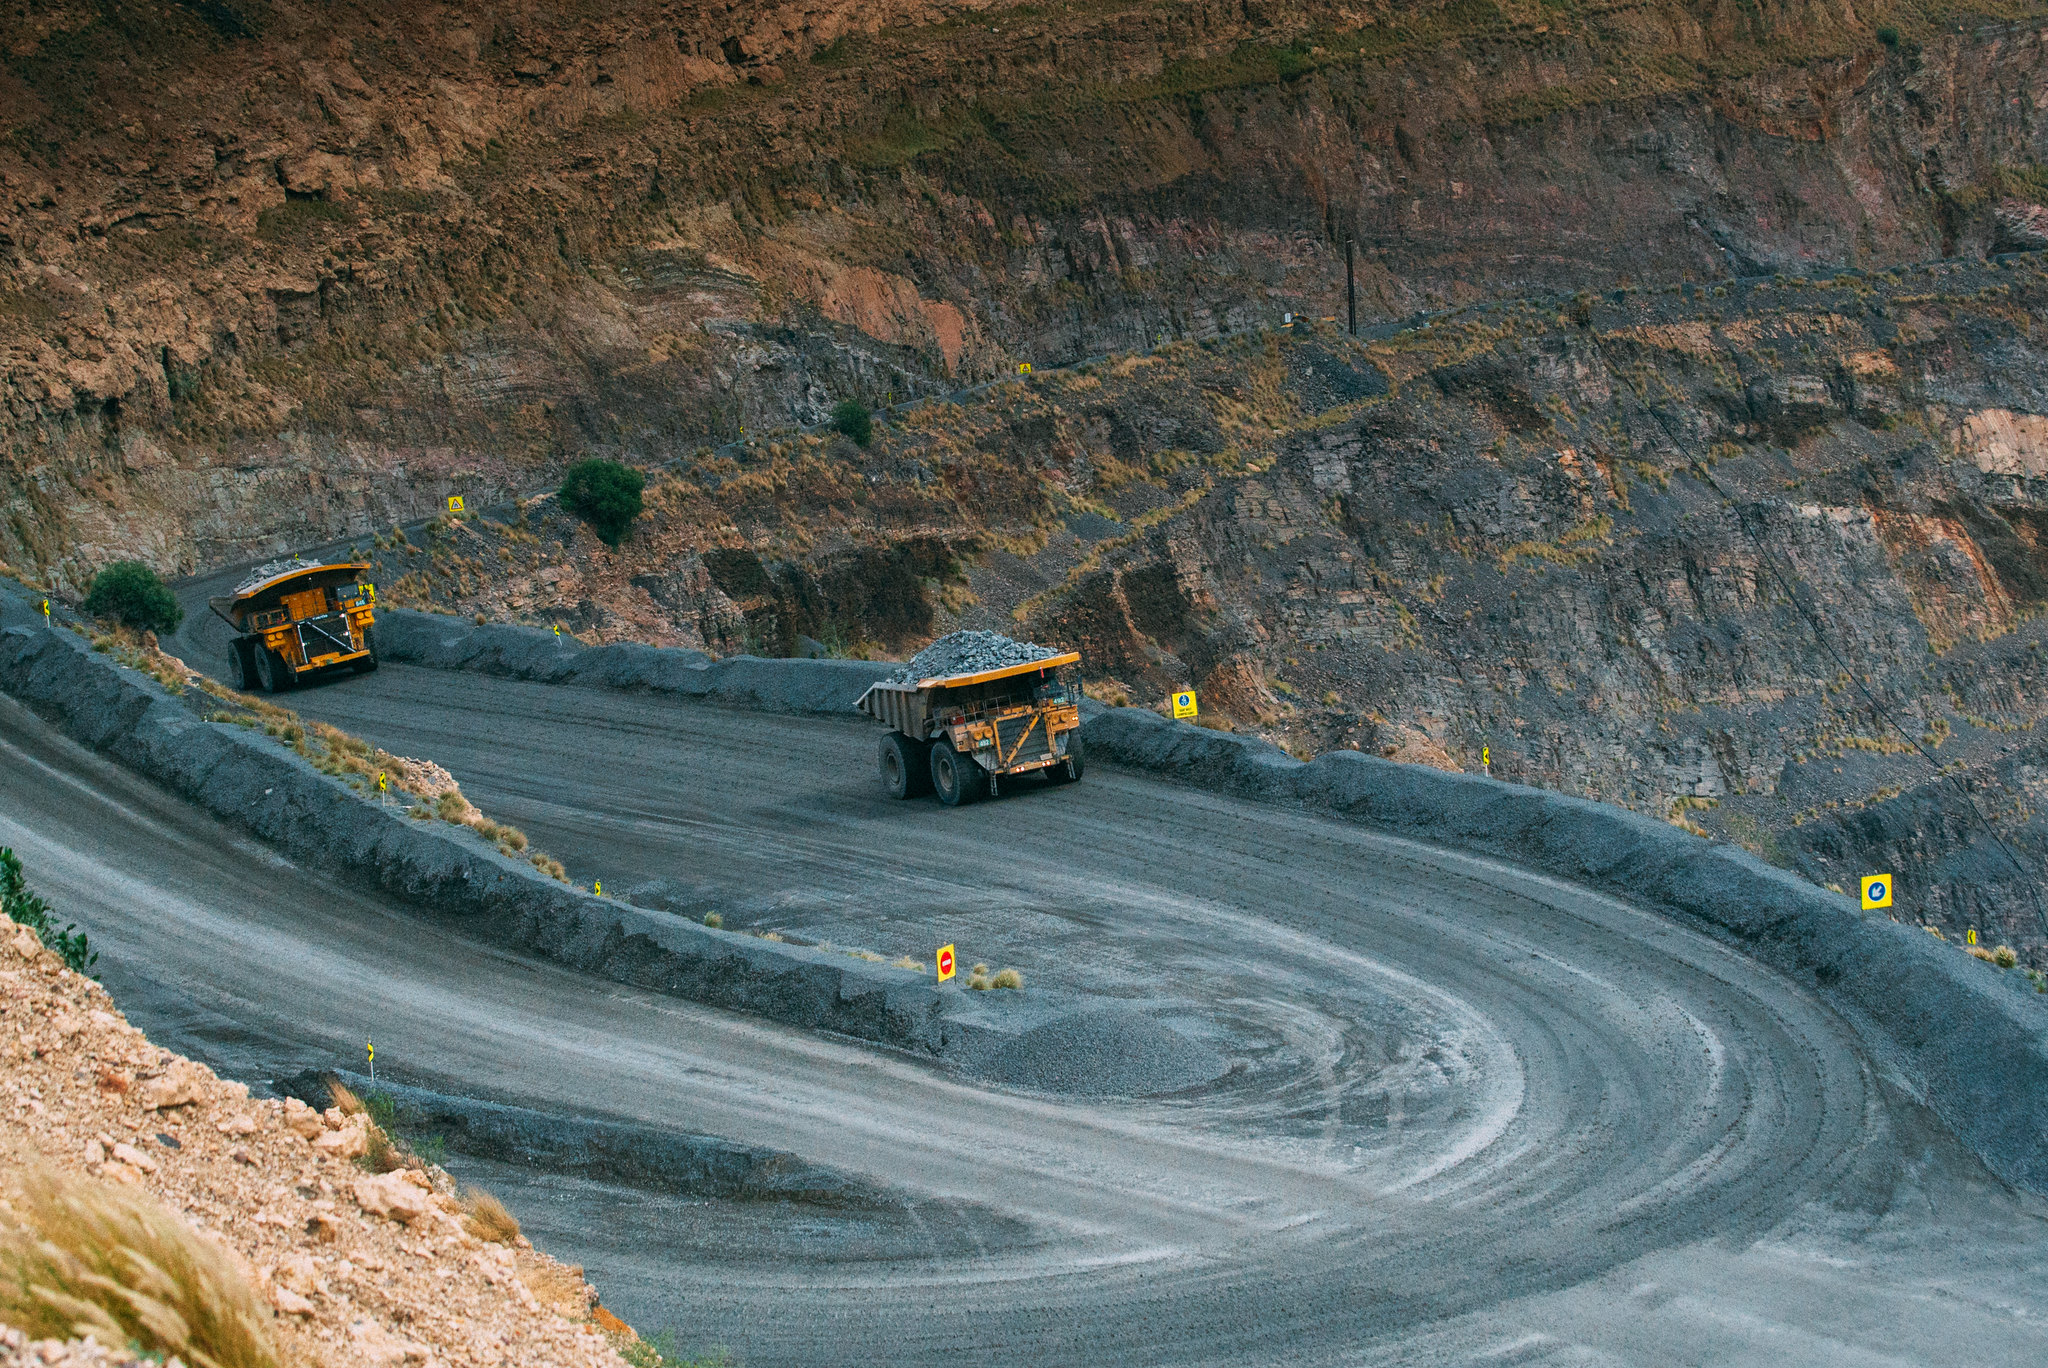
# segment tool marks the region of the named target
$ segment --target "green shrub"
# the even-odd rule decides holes
[[[857,401],[845,400],[836,405],[832,411],[831,422],[834,428],[851,439],[857,446],[865,448],[872,440],[872,422],[869,410]]]
[[[97,574],[84,604],[85,610],[95,617],[114,618],[135,629],[165,632],[175,630],[182,620],[183,610],[160,576],[147,565],[134,561],[121,561],[108,565]]]
[[[46,902],[26,887],[21,861],[10,848],[0,847],[0,910],[7,918],[36,932],[46,948],[57,954],[74,973],[85,974],[96,962],[99,954],[90,950],[86,934],[77,930],[75,924],[68,924],[63,931],[56,930]]]
[[[1885,25],[1876,29],[1876,37],[1887,48],[1898,48],[1900,41],[1900,32],[1895,26]]]
[[[590,525],[594,533],[609,546],[617,547],[643,509],[644,476],[638,471],[614,461],[593,457],[569,467],[559,493],[561,506]]]

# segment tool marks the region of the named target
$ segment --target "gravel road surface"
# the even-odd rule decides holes
[[[381,1065],[429,1086],[766,1144],[875,1178],[959,1213],[945,1235],[810,1207],[728,1205],[493,1170],[538,1239],[589,1272],[628,1321],[734,1349],[747,1364],[955,1362],[977,1348],[1043,1363],[2035,1363],[2048,1310],[2048,1218],[2040,1201],[1998,1185],[1892,1082],[1851,1028],[1802,989],[1669,920],[1485,861],[1099,769],[1080,785],[953,811],[881,797],[868,724],[763,716],[628,696],[389,666],[285,700],[387,747],[447,764],[473,800],[566,861],[573,876],[738,927],[922,957],[939,942],[1046,984],[1131,998],[1235,1061],[1224,1080],[1183,1094],[1117,1102],[1002,1091],[928,1064],[478,951],[451,928],[296,868],[68,743],[0,699],[0,839],[21,849],[44,892],[104,945],[109,987],[162,1040],[248,1078],[355,1060],[374,1033]]]

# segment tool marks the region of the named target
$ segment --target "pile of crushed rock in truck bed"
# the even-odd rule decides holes
[[[1061,653],[1034,643],[1020,642],[997,633],[984,630],[963,630],[940,637],[918,653],[893,676],[894,681],[908,683],[921,679],[974,673],[1051,658]]]

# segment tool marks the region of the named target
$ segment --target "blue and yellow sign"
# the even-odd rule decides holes
[[[1197,696],[1193,690],[1176,692],[1172,697],[1173,715],[1177,719],[1195,718],[1198,714]]]
[[[1865,910],[1877,910],[1891,907],[1893,896],[1893,879],[1889,874],[1865,875],[1861,881],[1861,907]]]

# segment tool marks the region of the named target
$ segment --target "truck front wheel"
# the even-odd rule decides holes
[[[362,632],[362,641],[364,649],[369,653],[365,656],[359,657],[353,664],[354,670],[361,675],[375,670],[379,664],[373,628],[365,627]]]
[[[926,745],[900,732],[891,731],[881,739],[879,750],[879,766],[884,787],[890,797],[904,800],[931,792],[930,768]]]
[[[931,748],[930,769],[931,783],[941,802],[948,806],[958,806],[974,802],[985,795],[987,787],[986,773],[974,760],[958,753],[949,741],[939,741]]]
[[[291,688],[295,680],[292,668],[278,652],[258,644],[253,649],[256,659],[257,673],[264,690],[273,694],[284,692]]]
[[[1049,781],[1055,784],[1063,784],[1078,781],[1083,775],[1085,758],[1079,731],[1069,733],[1066,757],[1057,761],[1045,771]]]

